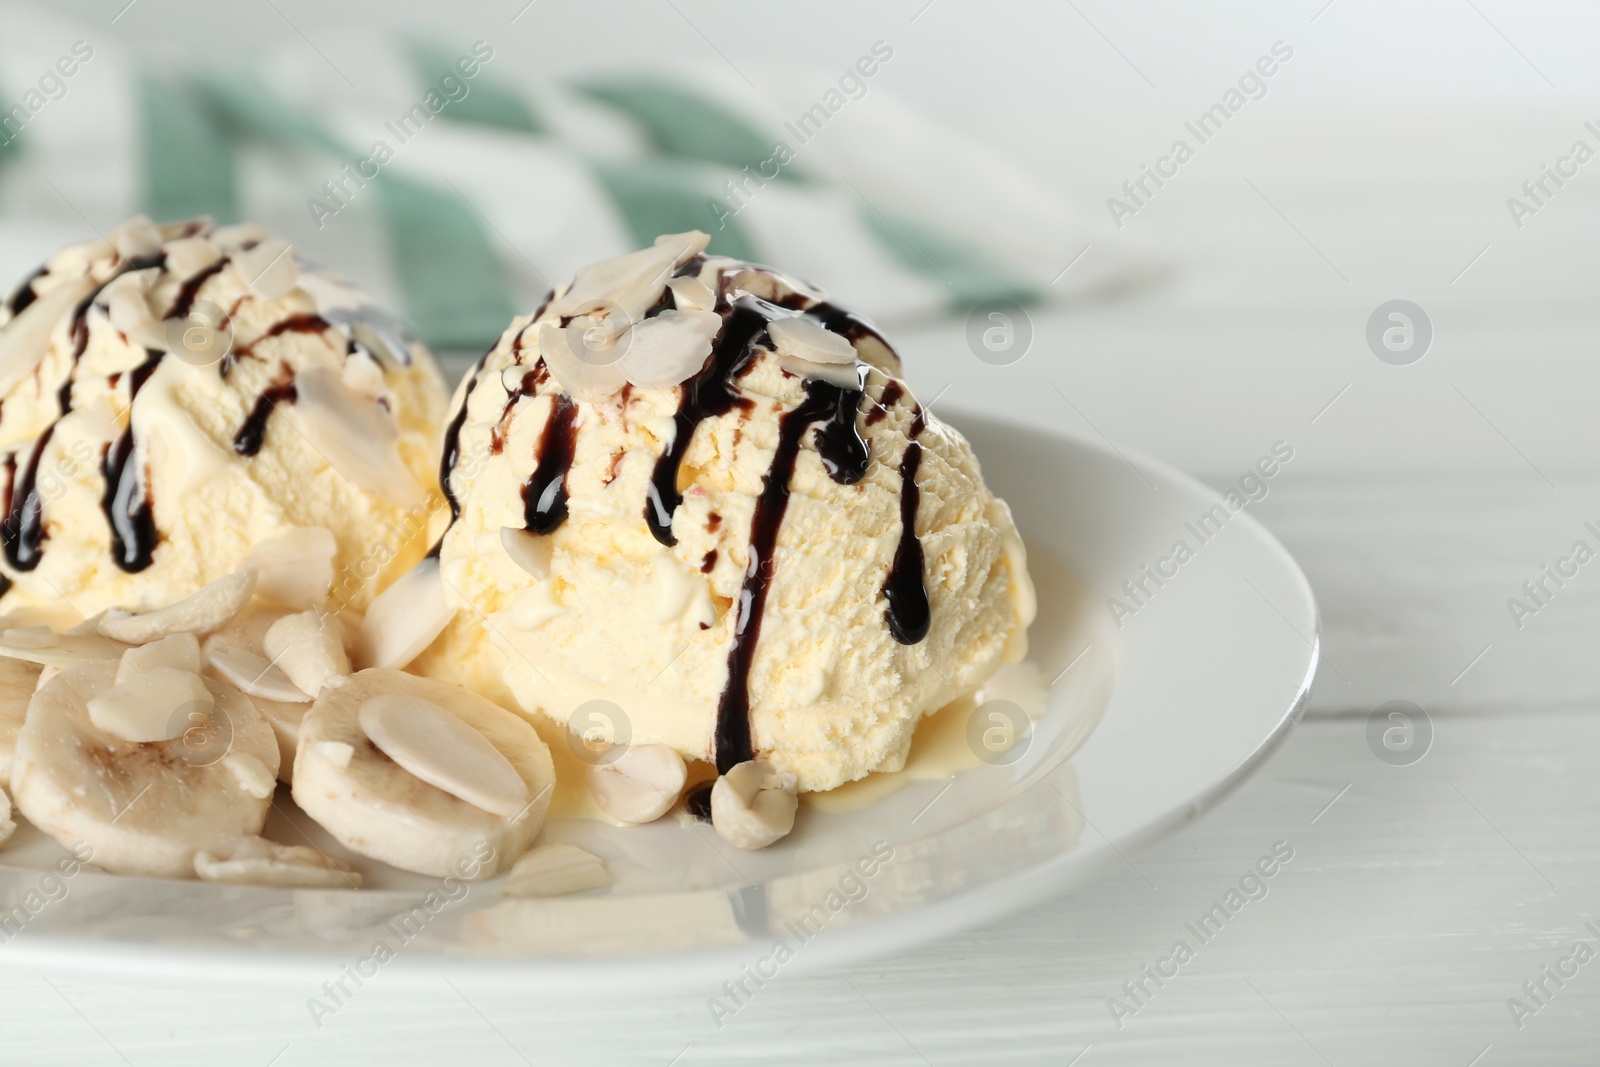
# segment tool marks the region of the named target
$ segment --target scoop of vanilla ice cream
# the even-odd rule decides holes
[[[898,357],[866,322],[826,303],[822,293],[768,269],[703,254],[704,234],[662,237],[655,248],[584,269],[536,315],[518,319],[460,387],[446,448],[448,491],[460,512],[441,544],[441,574],[462,611],[412,669],[455,679],[583,733],[592,727],[728,767],[759,754],[814,792],[903,764],[918,720],[982,684],[1004,662],[1022,658],[1035,605],[1022,548],[1007,506],[988,491],[968,442],[921,410],[902,379]]]
[[[387,580],[421,559],[446,516],[435,478],[436,435],[447,397],[430,354],[346,282],[300,265],[288,245],[255,226],[214,227],[204,219],[157,228],[141,217],[102,239],[63,249],[0,304],[0,484],[5,486],[0,559],[4,610],[55,609],[69,617],[117,606],[133,609],[167,605],[249,562],[261,565],[265,592],[300,601],[331,591],[333,607],[361,609]]]

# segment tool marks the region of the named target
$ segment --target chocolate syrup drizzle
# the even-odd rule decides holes
[[[714,346],[708,363],[682,386],[682,396],[675,417],[675,431],[672,441],[656,461],[647,490],[645,520],[655,540],[670,547],[677,543],[670,525],[682,498],[677,482],[682,461],[697,428],[705,419],[725,414],[734,407],[753,408],[753,401],[736,395],[730,383],[748,367],[756,345],[766,343],[766,327],[771,318],[756,298],[744,297],[732,304]]]
[[[451,517],[445,531],[427,554],[427,558],[437,559],[441,553],[444,537],[459,518],[461,510],[459,499],[451,485],[450,475],[461,456],[461,434],[467,418],[469,402],[484,367],[498,345],[494,345],[482,356],[468,373],[461,403],[446,428],[441,456],[439,479],[441,490],[450,509]],[[513,354],[520,364],[525,329],[517,335],[513,343]],[[552,289],[533,316],[535,321],[542,316],[555,297]]]
[[[714,782],[705,784],[688,793],[685,799],[685,805],[688,812],[699,821],[712,822],[711,807],[711,796],[714,786]]]
[[[136,573],[147,568],[153,560],[153,552],[159,537],[144,482],[142,467],[132,463],[136,451],[132,421],[107,448],[102,459],[104,486],[102,508],[111,532],[111,549],[114,562],[125,572]],[[130,403],[157,367],[165,354],[158,349],[147,349],[147,359],[129,374]]]
[[[439,475],[440,486],[450,511],[450,522],[446,528],[446,533],[459,517],[461,510],[459,500],[451,485],[450,475],[461,455],[461,435],[468,413],[468,403],[477,384],[483,367],[492,350],[480,358],[468,374],[461,404],[452,417],[446,428],[441,456]],[[445,534],[441,535],[428,553],[428,558],[439,558]]]
[[[758,641],[767,596],[776,568],[774,555],[777,540],[790,497],[790,486],[804,433],[815,423],[823,423],[817,435],[819,449],[828,438],[852,438],[864,457],[867,449],[854,428],[861,391],[844,389],[830,382],[814,379],[805,381],[806,399],[779,418],[779,440],[757,500],[752,521],[745,577],[737,603],[734,641],[728,659],[728,678],[719,703],[714,739],[715,759],[719,773],[727,773],[732,767],[755,757],[750,725],[749,675]],[[838,482],[846,480],[833,472],[849,473],[853,460],[841,457],[828,471]],[[866,472],[862,461],[857,479]]]
[[[255,347],[270,338],[292,333],[319,333],[333,328],[332,324],[320,315],[313,313],[303,313],[281,320],[273,325],[262,334],[241,348],[231,349],[223,357],[219,366],[219,373],[225,380],[239,360],[253,356]],[[359,343],[352,340],[347,348],[347,356],[355,350]]]
[[[566,482],[575,454],[577,405],[569,395],[563,392],[555,395],[552,410],[543,427],[538,444],[535,469],[523,486],[521,494],[524,505],[525,529],[535,534],[548,535],[558,528],[568,515],[568,491]]]
[[[291,372],[288,378],[264,389],[257,398],[250,413],[233,439],[232,446],[235,452],[241,456],[250,457],[257,455],[263,446],[269,417],[279,403],[294,403],[297,399],[297,389]]]
[[[924,580],[924,555],[915,527],[920,495],[916,479],[922,456],[922,445],[913,440],[906,448],[901,464],[901,534],[884,588],[887,603],[885,617],[892,636],[902,644],[916,644],[926,637],[931,623],[931,611]]]
[[[199,293],[205,282],[220,273],[230,262],[228,255],[220,255],[217,260],[190,277],[183,282],[173,304],[165,316],[166,320],[179,320],[188,318]]]
[[[127,260],[76,305],[71,315],[69,333],[74,345],[66,380],[57,392],[58,416],[39,436],[25,465],[18,469],[15,452],[6,461],[12,475],[4,522],[0,522],[0,544],[10,565],[18,571],[31,571],[37,567],[42,557],[45,534],[43,524],[43,502],[39,494],[37,481],[41,459],[59,423],[72,409],[72,390],[78,365],[89,343],[88,314],[96,299],[111,282],[125,273],[164,265],[165,253]],[[28,290],[33,291],[30,279]]]
[[[7,299],[5,303],[13,316],[18,315],[37,298],[37,294],[33,288],[33,282],[49,273],[48,264],[38,268],[24,280],[20,284]]]

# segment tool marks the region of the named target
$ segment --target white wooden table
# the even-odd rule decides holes
[[[1511,227],[1503,201],[1600,111],[1547,90],[1540,78],[1591,91],[1594,34],[1569,11],[1516,11],[1490,4],[1398,13],[1358,3],[1233,13],[1205,36],[1176,14],[1140,17],[1101,5],[1010,11],[948,1],[922,15],[829,8],[856,37],[892,22],[905,59],[900,87],[1099,201],[1167,145],[1173,131],[1277,36],[1295,40],[1299,63],[1129,225],[1165,233],[1187,252],[1188,268],[1172,288],[1105,307],[1037,317],[1034,349],[1014,367],[988,368],[966,352],[960,323],[903,337],[913,382],[926,397],[954,383],[966,406],[1011,410],[1145,449],[1225,486],[1280,439],[1297,453],[1256,511],[1298,556],[1320,594],[1328,659],[1306,720],[1265,768],[1216,810],[1092,888],[979,930],[839,973],[784,977],[719,1031],[705,1007],[711,989],[542,1003],[472,985],[412,992],[373,983],[319,1032],[309,1021],[305,989],[207,987],[0,971],[0,1063],[109,1064],[428,1062],[687,1065],[816,1062],[1083,1064],[1585,1064],[1600,1061],[1600,959],[1589,961],[1518,1025],[1507,1005],[1582,939],[1599,951],[1600,835],[1600,563],[1588,565],[1519,630],[1505,602],[1600,523],[1600,300],[1600,170],[1591,167],[1521,231]],[[1119,1027],[1107,1005],[1277,841],[1295,850],[1267,897],[1252,904]],[[1405,368],[1379,362],[1362,338],[1369,312],[1394,297],[1423,305],[1437,333],[1426,359]],[[1426,708],[1437,736],[1427,757],[1408,768],[1382,763],[1365,743],[1367,714],[1391,698]],[[760,51],[771,30],[696,8],[730,48]],[[1438,107],[1438,85],[1468,93],[1480,76],[1492,100]],[[832,61],[816,27],[796,27],[798,47],[820,64]],[[1365,99],[1336,105],[1306,88],[1317,85]],[[643,47],[621,34],[619,55]]]

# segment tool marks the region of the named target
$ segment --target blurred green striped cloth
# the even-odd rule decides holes
[[[894,102],[886,86],[894,65],[893,46],[876,41],[842,72],[765,73],[759,93],[730,70],[658,69],[557,81],[540,77],[506,45],[481,40],[382,40],[365,31],[288,43],[261,56],[156,68],[53,16],[0,4],[0,269],[19,279],[55,249],[140,211],[160,220],[200,215],[261,222],[291,241],[302,258],[335,268],[399,308],[432,346],[449,352],[482,348],[580,264],[647,244],[659,233],[699,228],[711,234],[711,251],[771,263],[821,286],[838,301],[889,324],[959,312],[988,300],[1082,300],[1158,277],[1165,259],[1036,180]]]

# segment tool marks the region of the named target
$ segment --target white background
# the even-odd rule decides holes
[[[1600,518],[1594,411],[1600,402],[1600,160],[1590,164],[1519,230],[1505,199],[1600,122],[1600,15],[1592,4],[1470,0],[1196,4],[910,2],[780,4],[539,0],[511,25],[523,2],[397,3],[77,1],[55,5],[171,63],[304,38],[335,25],[432,27],[465,40],[491,36],[515,63],[558,74],[662,58],[735,65],[759,87],[767,63],[840,70],[878,38],[897,54],[876,83],[1031,168],[1095,211],[1278,39],[1295,53],[1254,100],[1126,225],[1179,251],[1185,265],[1172,285],[1121,302],[1036,315],[1033,349],[1015,366],[991,368],[970,356],[958,321],[900,338],[913,382],[925,396],[954,384],[964,406],[999,409],[1133,445],[1225,486],[1280,439],[1296,451],[1257,512],[1302,560],[1323,604],[1327,658],[1307,721],[1257,778],[1215,812],[1099,886],[988,928],[844,973],[786,979],[721,1031],[710,1025],[703,990],[552,1006],[479,989],[417,993],[372,987],[321,1032],[308,1025],[302,989],[194,989],[66,976],[5,975],[0,1010],[4,1062],[311,1063],[372,1059],[665,1064],[805,1062],[1592,1064],[1600,1047],[1600,962],[1591,963],[1519,1030],[1505,1005],[1600,914],[1599,563],[1586,569],[1520,630],[1505,603]],[[1278,839],[1297,850],[1272,892],[1121,1030],[1104,1002]],[[1434,717],[1435,750],[1409,769],[1380,764],[1361,739],[1368,711],[1394,697],[1416,700]],[[1421,304],[1436,334],[1425,359],[1404,368],[1379,362],[1363,340],[1369,312],[1394,297]]]

